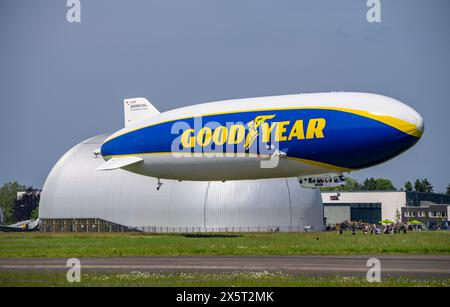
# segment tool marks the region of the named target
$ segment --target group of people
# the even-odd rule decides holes
[[[339,224],[336,224],[335,229],[340,235],[346,230],[350,230],[355,235],[357,231],[361,231],[364,234],[371,234],[378,235],[395,233],[393,234],[403,233],[407,233],[407,231],[412,231],[413,227],[400,222],[392,224],[383,225],[379,224],[372,224],[361,222],[345,221]]]

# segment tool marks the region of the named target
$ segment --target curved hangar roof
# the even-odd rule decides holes
[[[40,219],[100,218],[107,221],[148,231],[169,231],[175,228],[188,228],[195,231],[269,231],[278,229],[282,231],[303,231],[305,226],[311,226],[316,230],[321,230],[323,222],[323,207],[319,190],[301,189],[296,178],[218,182],[202,182],[162,180],[163,185],[159,191],[156,190],[156,178],[142,176],[123,170],[104,172],[94,170],[104,162],[102,158],[94,158],[93,151],[99,147],[107,135],[99,135],[80,143],[63,155],[53,168],[47,178],[42,191],[40,205]]]

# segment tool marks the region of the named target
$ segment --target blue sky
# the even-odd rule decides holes
[[[67,23],[66,18],[66,0],[0,0],[0,184],[13,180],[41,188],[48,173],[61,155],[74,145],[91,136],[115,131],[123,126],[122,99],[128,97],[147,97],[161,111],[203,102],[232,98],[340,90],[373,92],[397,98],[415,108],[425,119],[426,131],[421,141],[406,153],[382,165],[353,173],[354,178],[377,177],[391,178],[398,188],[407,180],[428,177],[438,191],[443,191],[450,181],[449,105],[448,92],[450,85],[450,0],[382,0],[381,23],[368,23],[366,19],[366,0],[310,0],[306,1],[228,0],[153,1],[81,0],[81,23]]]

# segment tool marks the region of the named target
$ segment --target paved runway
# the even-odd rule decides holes
[[[366,265],[368,259],[374,257],[380,259],[382,276],[419,276],[450,277],[450,255],[385,255],[383,256],[241,256],[237,257],[229,256],[157,257],[96,258],[80,258],[82,270],[91,271],[102,271],[115,272],[132,271],[171,272],[212,272],[247,271],[267,271],[314,275],[365,275],[369,269]],[[66,259],[50,259],[27,258],[23,259],[0,259],[0,270],[67,270]]]

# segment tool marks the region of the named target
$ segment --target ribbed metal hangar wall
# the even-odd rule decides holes
[[[122,170],[117,170],[106,172],[94,171],[104,160],[93,156],[93,151],[99,147],[107,135],[100,135],[82,142],[71,149],[56,163],[47,178],[41,196],[39,216],[41,220],[70,219],[100,219],[117,224],[152,232],[179,231],[277,231],[303,231],[306,226],[310,226],[316,231],[321,231],[323,227],[323,208],[321,196],[318,190],[300,188],[297,178],[242,181],[212,182],[198,182],[163,180],[163,187],[156,191],[156,179],[139,175]]]

